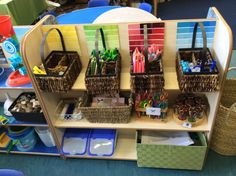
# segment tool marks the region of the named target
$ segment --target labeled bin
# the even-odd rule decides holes
[[[35,127],[35,131],[36,131],[39,137],[44,144],[45,146],[49,147],[53,147],[55,146],[55,142],[51,133],[48,127]]]
[[[89,138],[88,155],[93,156],[112,156],[114,152],[116,144],[116,138],[117,134],[116,130],[112,129],[96,129],[92,130]]]
[[[198,141],[195,145],[187,146],[168,145],[148,144],[142,144],[141,142],[141,138],[142,132],[138,130],[136,139],[137,145],[137,162],[139,167],[146,167],[163,168],[182,169],[197,170],[201,170],[203,166],[205,156],[207,148],[207,144],[206,139],[203,133],[197,133],[196,135],[198,138],[197,142]]]
[[[90,131],[92,130],[88,129],[67,129],[64,134],[63,142],[63,152],[64,154],[73,155],[82,155],[86,154],[87,149],[87,145],[89,137]]]

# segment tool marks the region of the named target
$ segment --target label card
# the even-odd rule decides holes
[[[161,114],[161,108],[147,107],[146,110],[146,115],[151,115],[160,116]]]
[[[192,128],[192,124],[188,122],[184,122],[182,125],[183,127],[188,128]]]

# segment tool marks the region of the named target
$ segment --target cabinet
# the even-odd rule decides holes
[[[21,86],[14,87],[8,86],[6,82],[9,75],[12,72],[10,68],[4,68],[4,72],[0,77],[0,85],[1,99],[3,99],[4,93],[8,93],[10,96],[15,98],[22,92],[34,92],[34,88],[33,88],[32,84],[29,84]],[[60,156],[57,147],[52,147],[48,148],[42,143],[40,139],[38,139],[36,145],[33,150],[26,152],[19,151],[16,147],[13,148],[10,153],[13,154],[21,154],[40,155],[45,155]],[[48,127],[48,123],[39,123],[41,124],[33,123],[16,121],[13,117],[9,117],[11,123],[7,123],[4,127],[17,126],[37,127]],[[14,27],[18,40],[20,41],[26,32],[30,30],[32,28],[29,26],[24,26],[20,27]],[[0,106],[0,115],[3,115],[3,104],[1,101]],[[7,149],[0,149],[0,153],[7,153]],[[0,127],[4,126],[2,124]]]
[[[208,143],[210,142],[212,130],[214,125],[214,121],[221,95],[221,91],[225,80],[231,56],[232,48],[232,34],[231,30],[216,8],[212,7],[209,12],[209,18],[201,19],[177,20],[172,20],[162,21],[165,25],[164,53],[163,58],[165,84],[165,88],[169,94],[169,102],[171,108],[176,97],[180,92],[177,80],[175,65],[176,51],[180,44],[187,45],[184,40],[178,42],[178,36],[187,34],[179,34],[178,24],[184,22],[188,23],[205,21],[210,22],[214,22],[214,32],[208,46],[212,49],[213,56],[217,59],[220,72],[220,85],[216,92],[204,93],[208,99],[210,106],[208,117],[201,125],[190,128],[186,128],[176,123],[172,115],[174,111],[170,108],[168,113],[167,122],[161,122],[146,118],[137,118],[133,114],[131,121],[126,124],[94,123],[90,123],[85,119],[78,121],[64,121],[59,119],[55,114],[55,110],[60,99],[66,97],[76,97],[83,92],[86,91],[84,81],[85,74],[90,51],[88,45],[86,45],[86,35],[84,29],[84,25],[43,25],[50,17],[46,17],[32,28],[24,37],[21,43],[21,52],[23,56],[25,65],[32,80],[33,86],[42,106],[45,115],[56,140],[57,147],[62,150],[62,140],[64,132],[66,128],[96,128],[117,129],[119,133],[115,152],[112,157],[98,157],[71,155],[62,155],[63,157],[74,158],[78,157],[83,158],[117,159],[122,160],[137,160],[136,145],[136,130],[178,131],[199,132],[203,132],[207,135]],[[40,91],[35,80],[32,70],[35,65],[40,65],[41,63],[39,47],[42,40],[42,36],[48,29],[54,27],[58,27],[63,33],[67,49],[68,50],[78,51],[81,58],[83,68],[72,88],[72,90],[66,93],[50,93]],[[128,34],[128,23],[118,23],[119,35],[119,48],[122,58],[122,64],[120,84],[120,91],[126,93],[130,91],[130,74],[129,72],[130,60]],[[47,41],[47,45],[45,49],[46,54],[55,49],[60,49],[59,39],[56,34],[50,37]],[[87,25],[85,26],[93,26],[94,24]]]

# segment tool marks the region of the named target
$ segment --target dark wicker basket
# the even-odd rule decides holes
[[[219,83],[219,72],[216,66],[213,71],[207,71],[207,66],[210,70],[210,64],[206,64],[213,61],[213,58],[210,51],[207,47],[206,34],[202,23],[196,23],[194,29],[193,33],[192,48],[189,48],[179,49],[177,53],[176,66],[177,76],[180,90],[184,92],[209,92],[216,91]],[[182,61],[188,61],[192,62],[193,56],[193,54],[196,59],[196,60],[200,61],[204,64],[205,70],[206,71],[194,72],[184,72],[182,67],[180,63]],[[195,43],[198,24],[200,24],[201,29],[202,31],[203,39],[203,43],[204,47],[202,48],[195,48]]]
[[[66,51],[63,37],[59,29],[55,28],[52,28],[44,35],[40,48],[41,59],[46,72],[46,75],[39,74],[35,74],[35,77],[40,90],[47,92],[66,92],[70,90],[77,78],[80,72],[82,67],[79,56],[77,52],[70,51]],[[52,30],[56,30],[59,34],[61,40],[63,51],[52,51],[46,59],[44,61],[44,46],[46,39],[48,35]],[[56,74],[51,71],[50,70],[56,66],[62,64],[67,67],[63,75]]]
[[[132,105],[133,103],[132,98],[129,98],[129,99],[126,105],[121,106],[109,107],[90,107],[92,100],[92,98],[86,94],[85,94],[83,98],[85,106],[86,107],[79,107],[79,111],[80,109],[83,117],[84,118],[85,117],[89,122],[96,123],[127,123],[130,121],[131,117]]]
[[[130,75],[130,80],[131,92],[134,93],[140,93],[147,92],[151,93],[160,92],[163,90],[164,84],[164,77],[162,63],[162,59],[161,57],[159,61],[154,61],[150,63],[149,63],[147,54],[147,50],[145,53],[145,73],[133,73],[133,65],[131,60]],[[148,47],[147,34],[147,25],[144,25],[144,45],[146,51]],[[162,56],[163,55],[159,56],[162,57]]]
[[[86,88],[88,93],[92,95],[100,95],[115,96],[119,94],[120,86],[120,79],[121,61],[121,57],[119,53],[117,60],[116,61],[104,62],[104,67],[106,67],[106,70],[110,70],[107,72],[111,72],[109,74],[105,74],[103,73],[98,75],[92,75],[90,74],[91,64],[91,59],[90,59],[86,72],[85,78],[85,82]],[[97,59],[97,63],[99,62],[98,49],[98,34],[100,30],[103,46],[103,48],[106,49],[106,47],[104,35],[102,28],[96,30],[96,40],[95,44]]]

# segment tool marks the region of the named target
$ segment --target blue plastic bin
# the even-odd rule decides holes
[[[115,150],[116,142],[116,138],[117,134],[116,130],[112,129],[93,129],[90,134],[89,141],[88,151],[88,155],[93,156],[112,156]]]
[[[91,130],[89,129],[66,129],[65,134],[64,132],[63,143],[63,152],[64,154],[73,155],[82,155],[86,154],[88,141]]]
[[[16,146],[18,150],[23,152],[32,150],[35,146],[37,141],[37,138],[34,129],[35,128],[29,127],[11,126],[12,127],[8,127],[8,130],[7,135],[13,140],[17,140]]]

